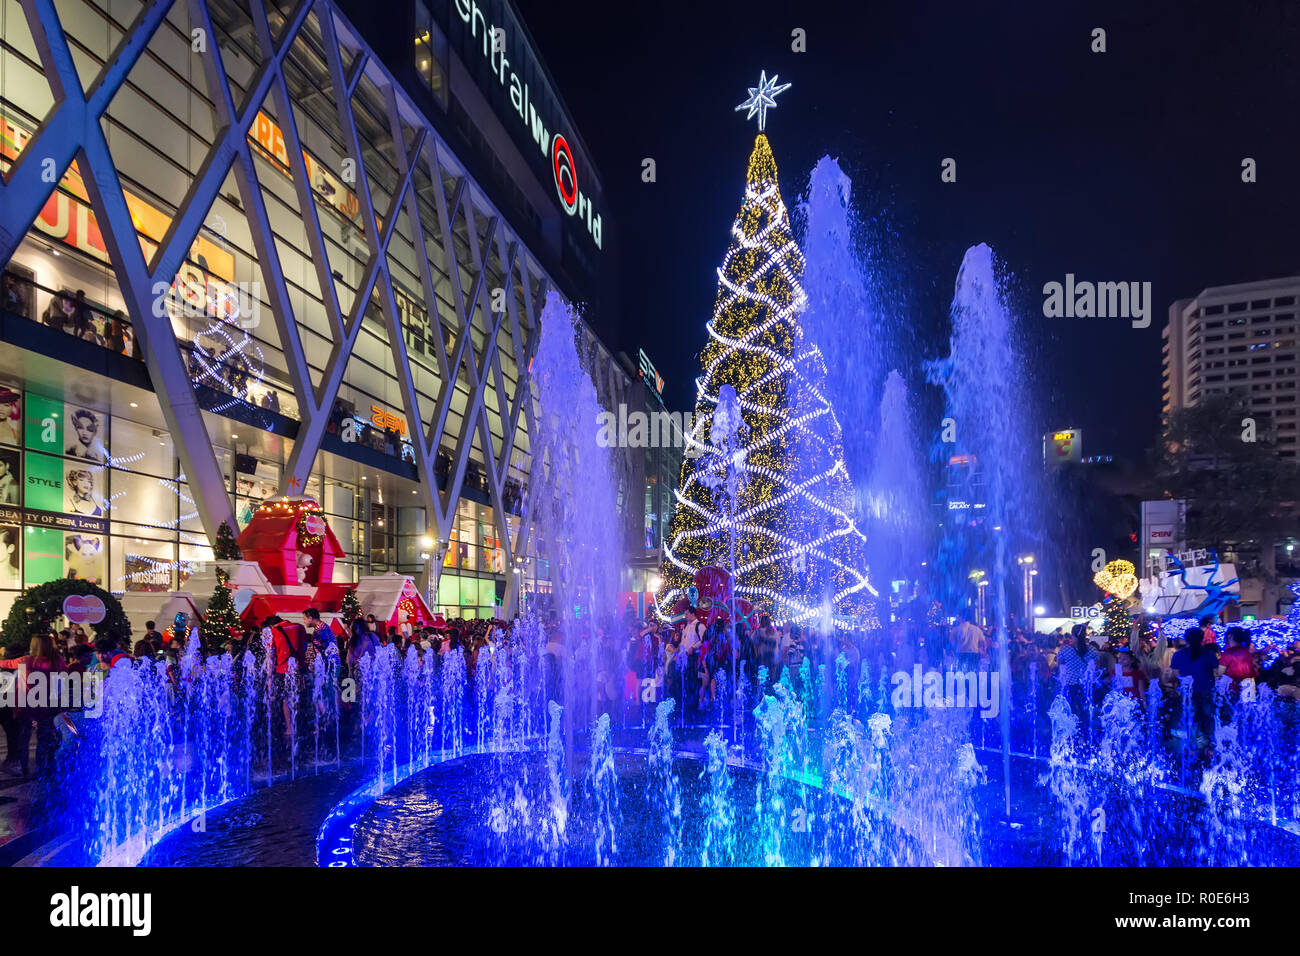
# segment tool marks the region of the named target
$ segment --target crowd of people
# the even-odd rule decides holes
[[[163,662],[169,679],[176,684],[181,678],[181,663],[189,641],[198,640],[200,655],[228,653],[240,659],[246,650],[253,652],[259,673],[264,669],[267,646],[273,656],[272,671],[282,682],[293,660],[299,673],[306,674],[317,654],[325,654],[332,642],[338,651],[338,679],[359,676],[361,658],[391,643],[403,657],[413,647],[422,660],[426,654],[444,655],[459,649],[463,652],[467,674],[471,679],[481,650],[509,639],[509,628],[504,620],[452,619],[440,626],[390,625],[371,614],[355,618],[348,633],[342,636],[326,625],[317,609],[306,610],[304,625],[272,615],[258,626],[250,626],[217,645],[205,644],[193,622],[177,622],[161,631],[154,620],[146,622],[144,634],[132,642],[109,630],[92,639],[80,624],[33,635],[27,648],[10,644],[0,661],[0,681],[7,681],[24,672],[67,673],[107,672],[121,661]],[[0,764],[0,774],[13,777],[43,776],[51,771],[61,737],[60,720],[70,730],[72,713],[54,702],[25,703],[21,706],[0,706],[0,720],[5,732],[5,758]],[[33,765],[33,736],[36,742]]]
[[[686,721],[707,720],[714,711],[720,686],[731,682],[733,646],[738,665],[733,672],[747,676],[752,701],[760,668],[764,666],[767,689],[789,668],[798,673],[807,658],[809,673],[826,681],[817,699],[832,702],[841,679],[854,698],[864,667],[873,683],[897,673],[910,674],[918,663],[925,670],[996,671],[999,665],[995,629],[978,625],[969,617],[954,624],[901,622],[868,631],[827,633],[795,624],[780,627],[764,615],[753,630],[740,623],[733,642],[731,629],[719,620],[709,624],[690,611],[680,629],[645,620],[626,623],[622,641],[600,631],[598,694],[613,714],[634,706],[649,681],[657,688],[654,696],[673,697]],[[1172,638],[1158,628],[1135,628],[1127,639],[1111,640],[1077,624],[1071,632],[1035,633],[1017,626],[1009,630],[1008,656],[1014,694],[1025,700],[1032,682],[1038,682],[1036,696],[1044,712],[1060,688],[1082,717],[1090,694],[1094,704],[1114,687],[1137,699],[1145,711],[1152,695],[1160,695],[1161,706],[1181,704],[1184,678],[1191,678],[1190,692],[1200,736],[1207,739],[1212,729],[1212,711],[1224,674],[1229,695],[1238,695],[1244,682],[1271,688],[1279,697],[1300,699],[1300,640],[1273,657],[1252,645],[1250,633],[1243,627],[1227,627],[1223,652],[1216,645],[1211,619]],[[843,655],[845,674],[837,675],[837,660]]]
[[[890,675],[925,670],[995,671],[999,665],[995,632],[967,618],[954,624],[902,622],[871,630],[826,632],[796,624],[780,625],[764,614],[752,629],[743,622],[733,631],[722,619],[710,621],[692,609],[678,626],[626,617],[609,629],[589,622],[578,638],[589,643],[595,707],[619,723],[642,722],[658,700],[673,698],[678,718],[688,723],[709,723],[726,714],[734,679],[746,681],[745,699],[754,703],[787,673],[801,689],[805,673],[826,683],[813,695],[825,708],[846,692],[855,703],[860,679],[888,687]],[[1300,640],[1267,661],[1244,628],[1230,626],[1225,633],[1227,647],[1220,653],[1208,620],[1172,639],[1152,628],[1117,641],[1101,637],[1080,623],[1071,632],[1033,633],[1015,626],[1009,632],[1008,653],[1013,689],[1018,701],[1037,696],[1041,719],[1059,687],[1080,716],[1112,688],[1136,698],[1145,712],[1154,695],[1171,716],[1189,690],[1198,735],[1204,744],[1212,732],[1214,709],[1224,689],[1236,696],[1246,681],[1271,688],[1278,696],[1300,700]],[[241,658],[246,650],[282,681],[292,668],[304,675],[332,643],[337,651],[338,679],[359,678],[363,658],[391,644],[404,659],[412,647],[420,660],[460,651],[471,683],[482,651],[510,644],[511,625],[496,619],[453,619],[438,627],[406,623],[395,627],[371,614],[357,617],[342,635],[325,623],[316,609],[307,609],[303,624],[273,616],[199,652]],[[0,681],[17,670],[76,673],[110,669],[120,661],[163,662],[170,679],[178,680],[188,641],[201,638],[189,622],[178,621],[164,631],[149,620],[141,637],[130,643],[110,630],[92,640],[80,624],[34,636],[27,650],[11,645],[0,664]],[[58,745],[60,710],[52,706],[0,707],[7,751],[0,773],[28,776],[32,739],[36,739],[36,773],[47,773]],[[546,650],[548,688],[564,682],[564,645],[559,628],[549,628]]]

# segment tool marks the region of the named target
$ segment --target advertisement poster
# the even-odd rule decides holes
[[[106,443],[108,431],[108,417],[102,413],[82,407],[69,406],[64,433],[66,437],[64,453],[69,456],[102,465],[108,463],[109,455]]]
[[[25,421],[25,443],[27,448],[57,454],[64,454],[63,437],[64,407],[61,401],[28,393]]]
[[[28,587],[39,585],[63,576],[64,562],[64,533],[58,529],[29,527],[24,531],[25,569],[25,582]]]
[[[6,386],[0,386],[0,445],[22,445],[22,398],[19,390]]]
[[[21,547],[21,527],[14,525],[1,525],[0,530],[0,588],[9,589],[21,587],[21,578],[20,567],[22,558]]]
[[[65,534],[64,545],[65,576],[103,586],[105,576],[106,554],[104,540],[101,536],[82,534]]]
[[[108,505],[103,493],[103,483],[104,473],[102,468],[83,465],[74,461],[66,461],[64,479],[65,505],[60,509],[68,513],[91,517],[102,517],[106,514]]]
[[[65,511],[63,495],[64,466],[63,459],[28,451],[25,457],[24,505],[28,508],[56,512]]]
[[[20,490],[22,486],[20,460],[21,453],[16,449],[6,449],[0,448],[0,505],[15,506],[20,504]]]

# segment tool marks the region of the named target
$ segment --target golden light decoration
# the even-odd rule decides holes
[[[840,426],[823,389],[827,367],[818,346],[805,340],[799,317],[809,302],[800,282],[805,260],[794,238],[778,185],[776,164],[766,135],[759,134],[750,157],[744,199],[731,231],[731,244],[718,271],[717,297],[711,320],[706,324],[709,340],[701,354],[702,374],[696,381],[696,428],[688,435],[673,515],[665,540],[658,603],[659,617],[666,618],[702,566],[731,566],[727,544],[731,525],[737,532],[736,594],[753,602],[772,602],[777,619],[805,623],[823,619],[824,596],[829,596],[837,623],[857,618],[865,628],[877,626],[870,597],[877,595],[866,577],[865,539],[854,519],[852,486],[843,457]],[[735,387],[749,437],[740,454],[739,468],[748,476],[729,523],[722,499],[701,480],[695,469],[700,456],[718,453],[708,433],[722,385]]]
[[[1127,599],[1137,590],[1139,582],[1135,572],[1135,567],[1132,562],[1121,559],[1110,561],[1102,570],[1094,574],[1094,583],[1108,593],[1122,599]]]

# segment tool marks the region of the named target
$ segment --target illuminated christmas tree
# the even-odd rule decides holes
[[[363,615],[363,610],[358,599],[354,588],[350,588],[343,595],[340,611],[340,616],[348,626],[355,620]]]
[[[242,552],[238,545],[236,537],[228,521],[223,520],[218,528],[217,537],[214,547],[214,557],[219,561],[237,561],[242,559]]]
[[[1127,641],[1130,634],[1132,619],[1128,610],[1128,601],[1112,595],[1106,598],[1102,605],[1102,634],[1111,642],[1117,644]]]
[[[1102,605],[1103,617],[1101,631],[1106,638],[1113,643],[1119,643],[1128,639],[1132,622],[1129,612],[1130,597],[1137,591],[1139,584],[1134,565],[1126,559],[1112,560],[1094,575],[1094,582],[1107,593]]]
[[[217,575],[217,584],[200,626],[200,636],[204,645],[209,651],[218,652],[231,636],[242,629],[241,621],[233,603],[231,591],[227,583],[227,575],[218,568]]]
[[[695,426],[688,439],[674,510],[666,539],[659,607],[663,614],[688,593],[696,570],[712,564],[730,570],[730,535],[734,522],[736,595],[772,609],[779,620],[804,623],[822,621],[830,611],[844,627],[853,619],[874,627],[872,590],[866,576],[864,538],[854,521],[852,487],[843,456],[840,427],[824,393],[825,363],[818,346],[806,340],[798,318],[807,301],[801,282],[805,259],[793,237],[778,183],[777,168],[767,137],[759,132],[749,161],[745,195],[731,232],[732,241],[718,274],[718,293],[697,383]],[[709,440],[720,390],[726,384],[735,388],[744,420],[743,440],[726,461],[743,474],[733,516],[725,487],[705,472],[716,468],[719,455]],[[766,79],[750,98],[761,94]]]

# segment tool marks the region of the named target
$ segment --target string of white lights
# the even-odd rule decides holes
[[[826,547],[844,539],[865,542],[852,513],[841,502],[848,475],[839,448],[840,424],[818,383],[825,378],[825,360],[815,344],[803,344],[799,316],[809,303],[800,281],[804,263],[801,250],[790,235],[788,215],[774,177],[747,183],[744,202],[731,228],[732,243],[718,269],[719,294],[706,328],[709,339],[702,373],[696,380],[698,419],[685,441],[694,466],[684,470],[681,486],[673,492],[679,516],[692,516],[665,544],[665,562],[691,576],[700,569],[679,554],[687,542],[719,539],[732,533],[746,536],[755,548],[734,567],[737,595],[752,600],[771,600],[788,621],[803,621],[824,617],[827,610],[797,596],[745,579],[752,573],[788,561],[812,559],[835,569],[845,586],[836,588],[832,602],[863,591],[876,594],[865,575]],[[729,461],[747,477],[763,477],[761,500],[745,481],[738,510],[728,516],[713,506],[717,495],[701,478],[709,460],[725,453],[704,436],[723,382],[737,388],[739,409],[749,416],[771,417],[777,425],[751,432],[752,440]],[[795,501],[824,516],[814,537],[797,538],[773,525],[784,509]],[[833,463],[797,480],[784,470],[759,463],[755,455],[783,461],[795,453],[804,458],[830,451]],[[736,360],[768,366],[753,378],[738,383],[733,372]],[[686,594],[683,587],[670,587],[656,601],[664,615]],[[733,329],[738,315],[758,318],[738,333],[719,330],[720,319]],[[791,400],[811,406],[791,415]],[[781,341],[792,341],[794,348],[781,352]]]

